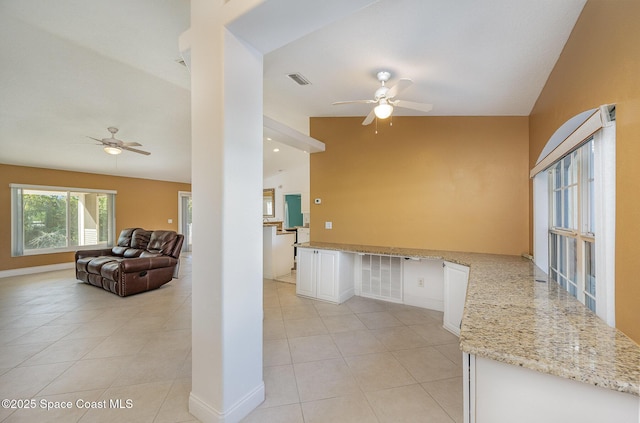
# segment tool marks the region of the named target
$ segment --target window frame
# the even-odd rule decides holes
[[[599,113],[592,115],[583,126],[573,131],[555,150],[563,150],[566,154],[592,137],[594,141],[594,176],[593,191],[594,197],[593,224],[597,233],[597,242],[595,242],[595,278],[598,283],[596,287],[597,291],[596,314],[611,326],[615,326],[615,282],[616,180],[616,135],[615,106],[605,105],[599,108]],[[542,156],[538,161],[541,165],[537,165],[530,171],[533,182],[533,227],[534,263],[549,275],[549,255],[550,241],[549,230],[553,221],[550,218],[550,193],[547,169],[555,164],[544,160]],[[595,239],[584,233],[583,238],[587,240]],[[577,232],[586,232],[583,227],[578,226]],[[584,254],[579,259],[586,261]],[[589,130],[582,130],[585,125]],[[557,155],[556,161],[562,157]],[[597,126],[594,122],[600,122]],[[577,207],[583,207],[582,203]]]
[[[10,183],[11,199],[11,257],[30,256],[57,253],[113,247],[115,240],[115,227],[116,197],[117,191],[113,190],[106,190],[83,188],[21,184]],[[54,247],[34,249],[26,249],[24,243],[24,228],[23,199],[22,195],[25,190],[58,192],[62,195],[66,195],[66,246],[62,247]],[[69,246],[70,217],[69,210],[70,204],[69,200],[73,194],[101,194],[109,196],[111,202],[108,206],[107,231],[107,241],[94,244],[79,246]]]
[[[589,308],[588,302],[593,302],[597,311],[599,296],[596,281],[596,291],[593,295],[587,291],[587,278],[586,263],[587,244],[595,245],[596,234],[587,230],[591,229],[585,221],[590,221],[591,217],[589,198],[589,183],[594,181],[594,154],[588,154],[595,151],[595,141],[593,136],[588,139],[550,166],[546,172],[549,185],[549,272],[551,279],[556,281],[560,286]],[[567,182],[567,163],[569,162],[571,174]],[[572,208],[565,214],[565,210],[570,204]],[[560,223],[557,219],[558,210],[560,210]],[[555,248],[563,243],[564,248]],[[558,262],[563,259],[563,263]]]

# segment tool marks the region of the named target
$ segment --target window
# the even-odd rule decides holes
[[[531,173],[533,180],[533,225],[534,263],[549,273],[549,281],[553,281],[583,303],[611,326],[615,326],[615,234],[616,230],[615,207],[616,199],[615,106],[606,105],[579,114],[564,123],[549,140]]]
[[[115,237],[115,192],[68,188],[20,185],[12,184],[12,255],[16,256],[71,251],[78,249],[111,246]]]
[[[547,171],[548,175],[550,197],[549,202],[550,221],[549,236],[549,271],[550,279],[556,282],[593,311],[596,312],[596,288],[594,252],[595,238],[593,216],[595,198],[593,194],[594,180],[593,166],[594,142],[592,138],[585,144],[559,160]]]

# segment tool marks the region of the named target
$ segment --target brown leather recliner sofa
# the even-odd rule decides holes
[[[109,249],[76,251],[75,256],[75,263],[76,279],[104,289],[123,297],[155,289],[169,282],[178,275],[179,263],[179,257],[183,242],[184,236],[173,231],[161,230],[150,231],[139,228],[127,228],[122,231],[119,237],[117,245]]]

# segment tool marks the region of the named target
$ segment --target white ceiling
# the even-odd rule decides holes
[[[0,6],[0,162],[5,163],[185,182],[190,182],[190,105],[188,69],[178,63],[178,36],[189,27],[189,0],[2,0]],[[264,114],[307,135],[309,116],[365,116],[370,110],[368,105],[331,106],[333,101],[371,98],[378,85],[374,74],[382,69],[392,71],[391,86],[400,78],[411,78],[415,83],[399,97],[405,100],[432,103],[435,108],[428,115],[528,115],[560,53],[586,0],[381,0],[264,56]],[[107,155],[87,137],[108,138],[107,126],[118,126],[120,140],[140,142],[152,155],[144,156],[126,152],[116,157]],[[285,146],[275,161],[271,141],[265,144],[265,176],[294,165],[309,155]],[[301,88],[285,76],[298,71],[312,83]],[[269,14],[284,13],[279,5],[299,0],[279,0],[278,7],[266,8],[264,20],[270,19]],[[395,109],[395,115],[421,115],[407,110]],[[252,33],[239,34],[251,42]]]

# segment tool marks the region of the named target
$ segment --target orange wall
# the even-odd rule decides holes
[[[395,117],[391,128],[386,121],[378,124],[378,134],[374,134],[374,125],[362,127],[362,117],[352,118],[311,118],[310,135],[326,144],[326,152],[312,154],[310,159],[311,199],[322,198],[322,205],[311,204],[311,237],[312,241],[508,254],[518,255],[528,251],[529,241],[528,222],[528,117]],[[332,221],[333,230],[324,229],[324,221]]]
[[[13,183],[95,189],[116,190],[116,236],[125,227],[142,227],[148,229],[161,229],[178,230],[178,191],[191,191],[191,184],[159,181],[46,169],[6,165],[0,164],[0,270],[12,269],[69,262],[73,261],[73,253],[61,253],[33,256],[11,257],[11,201],[9,184]],[[174,219],[172,224],[167,223],[168,219]]]
[[[530,167],[534,163],[548,139],[558,127],[568,119],[582,111],[604,104],[613,103],[617,104],[616,226],[616,326],[636,341],[640,343],[640,288],[637,265],[640,235],[640,115],[640,24],[640,0],[589,0],[586,5],[567,43],[530,116]]]

